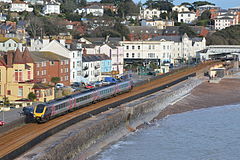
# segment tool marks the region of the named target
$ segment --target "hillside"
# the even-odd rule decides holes
[[[207,45],[240,45],[240,25],[235,25],[237,26],[232,26],[222,30],[216,32],[206,37],[207,41]]]

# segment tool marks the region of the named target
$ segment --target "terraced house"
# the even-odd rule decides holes
[[[0,57],[0,98],[2,101],[6,97],[11,103],[15,103],[16,101],[20,101],[24,99],[28,98],[29,93],[31,92],[35,93],[40,92],[42,96],[41,97],[37,97],[39,101],[46,101],[54,98],[53,89],[51,86],[48,86],[39,90],[39,87],[36,88],[36,84],[34,83],[34,79],[33,75],[34,67],[33,59],[31,57],[27,48],[22,52],[17,48],[16,51],[10,51],[3,53]]]
[[[22,45],[22,44],[20,40],[16,38],[12,38],[2,37],[0,35],[0,51],[2,51],[6,52],[10,50],[16,50],[18,47],[21,52],[23,48]]]

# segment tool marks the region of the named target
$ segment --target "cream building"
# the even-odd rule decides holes
[[[179,12],[189,12],[190,11],[186,6],[182,5],[177,5],[173,7],[172,10],[172,11]]]
[[[148,8],[146,9],[140,10],[140,18],[143,19],[147,19],[160,18],[160,14],[163,13],[167,13],[167,11],[165,10],[149,9]]]
[[[205,38],[196,38],[190,39],[186,34],[181,37],[182,36],[159,36],[147,41],[122,41],[121,44],[124,48],[124,61],[129,62],[136,60],[137,61],[149,61],[154,60],[159,61],[162,63],[167,62],[174,63],[184,59],[185,60],[196,57],[196,52],[205,49],[206,45],[206,41]]]
[[[33,10],[33,8],[30,8],[28,4],[29,3],[24,2],[24,1],[17,0],[13,2],[12,3],[10,7],[10,11],[15,12],[25,12],[23,11],[32,12]]]
[[[179,12],[178,15],[178,22],[185,23],[192,23],[197,20],[197,18],[196,13],[192,12]]]

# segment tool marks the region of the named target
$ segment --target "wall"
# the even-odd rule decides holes
[[[88,157],[101,151],[101,147],[102,148],[115,141],[116,141],[123,136],[129,134],[129,130],[134,130],[138,126],[144,123],[144,122],[148,122],[158,115],[165,107],[187,94],[195,87],[200,84],[204,80],[197,78],[192,78],[184,82],[178,84],[172,87],[167,89],[134,101],[120,106],[116,108],[107,111],[88,119],[74,125],[56,134],[39,145],[42,147],[36,147],[20,157],[18,158],[39,159],[37,160],[50,159],[52,160],[57,159],[85,159]]]

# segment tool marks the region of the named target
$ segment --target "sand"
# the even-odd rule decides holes
[[[163,118],[168,115],[180,113],[197,109],[219,106],[225,105],[236,104],[240,103],[240,79],[222,79],[219,84],[208,83],[210,82],[205,82],[200,85],[194,89],[193,89],[189,95],[182,99],[178,101],[174,104],[170,105],[163,110],[155,119],[159,119]]]

